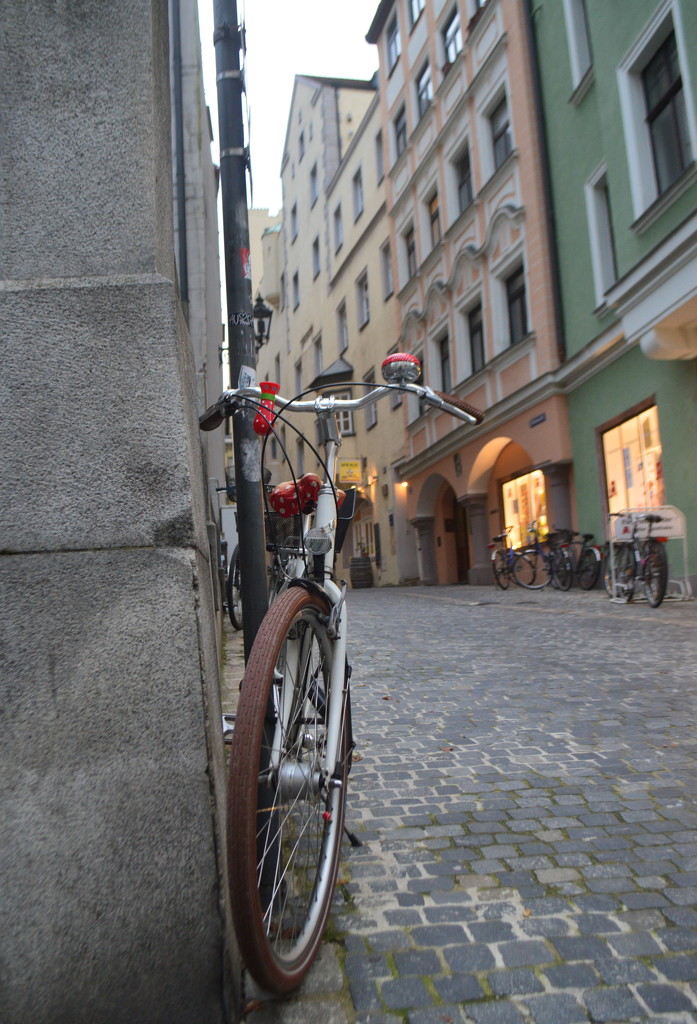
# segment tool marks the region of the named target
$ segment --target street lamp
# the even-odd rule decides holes
[[[255,344],[257,352],[263,344],[269,340],[270,325],[273,313],[272,309],[266,304],[258,291],[253,311]]]

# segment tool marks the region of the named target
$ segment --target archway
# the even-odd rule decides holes
[[[441,474],[432,474],[425,482],[418,496],[416,514],[412,521],[417,531],[418,539],[417,543],[420,581],[427,584],[452,584],[468,582],[470,563],[469,534],[465,507],[459,503],[451,484]]]

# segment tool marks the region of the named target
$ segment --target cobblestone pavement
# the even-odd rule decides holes
[[[321,955],[301,988],[287,1000],[271,1000],[246,981],[249,1024],[542,1024],[661,1022],[679,1024],[697,1020],[697,602],[615,605],[602,593],[508,590],[462,587],[361,590],[350,593],[352,684],[357,753],[349,793],[348,824],[364,842],[355,850],[346,844],[333,915]]]

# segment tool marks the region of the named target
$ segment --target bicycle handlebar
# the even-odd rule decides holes
[[[358,410],[379,400],[392,390],[409,391],[419,398],[465,422],[472,424],[482,423],[485,413],[455,396],[446,393],[434,391],[426,386],[405,382],[398,385],[380,385],[357,399],[340,399],[332,395],[327,396],[321,395],[310,401],[287,399],[279,394],[275,395],[275,405],[295,411],[308,412]],[[248,398],[254,404],[261,402],[261,387],[256,386],[226,390],[215,404],[207,409],[199,418],[200,429],[208,431],[216,428]]]

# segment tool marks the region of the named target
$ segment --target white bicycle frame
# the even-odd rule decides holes
[[[325,461],[325,477],[318,496],[316,510],[305,521],[304,525],[311,523],[314,531],[321,531],[329,541],[329,548],[324,554],[324,579],[320,583],[331,605],[331,625],[334,642],[333,659],[327,700],[329,705],[329,720],[326,724],[327,749],[325,775],[332,773],[339,757],[342,732],[341,714],[345,702],[341,699],[345,680],[347,617],[345,597],[346,587],[339,587],[334,578],[334,568],[337,516],[336,493],[333,482],[340,439],[329,431],[324,434]],[[375,403],[396,388],[382,385],[355,399],[339,399],[334,396],[321,396],[309,401],[294,401],[275,394],[275,403],[283,412],[287,407],[296,412],[312,412],[321,420],[327,421],[338,411],[357,411]],[[293,680],[300,654],[299,645],[294,646],[291,663],[286,665],[277,710],[278,714],[271,755],[271,770],[279,766],[283,740],[293,705]],[[399,390],[411,392],[469,424],[478,422],[476,417],[450,403],[426,386],[404,381],[398,384]],[[261,399],[261,388],[246,387],[223,393],[218,405],[244,398],[258,406]],[[296,579],[305,574],[305,557],[297,556],[292,572]]]

